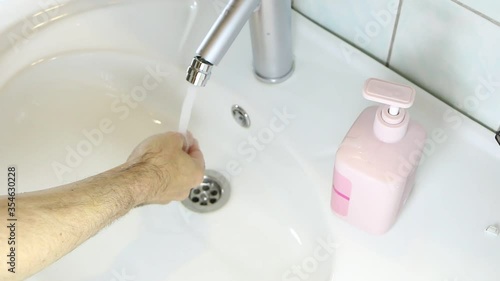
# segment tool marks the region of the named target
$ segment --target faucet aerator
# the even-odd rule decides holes
[[[191,65],[187,68],[186,80],[195,86],[200,87],[204,87],[208,81],[211,75],[211,71],[214,65],[199,56],[195,56],[192,60]]]

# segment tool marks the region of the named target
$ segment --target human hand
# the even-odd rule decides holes
[[[198,142],[189,132],[185,138],[181,133],[173,132],[164,133],[152,136],[145,140],[136,147],[129,157],[125,165],[127,170],[133,170],[133,173],[137,173],[137,180],[138,184],[134,186],[133,195],[137,205],[154,204],[165,204],[175,200],[182,200],[188,197],[190,190],[200,184],[203,179],[205,167],[204,158],[199,146]]]

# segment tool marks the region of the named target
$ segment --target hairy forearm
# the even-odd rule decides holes
[[[124,165],[84,180],[70,184],[42,191],[22,194],[16,198],[16,239],[20,244],[16,249],[16,274],[10,273],[7,269],[7,263],[0,261],[0,280],[23,280],[41,270],[70,252],[104,227],[136,206],[147,204],[166,204],[173,200],[182,200],[187,197],[192,187],[199,185],[203,178],[204,170],[204,160],[197,141],[195,141],[189,133],[186,137],[179,133],[170,132],[149,137],[136,147]],[[0,256],[9,253],[10,247],[6,241],[10,233],[8,228],[0,228]],[[8,199],[0,197],[0,221],[6,221]],[[185,147],[185,143],[190,143],[190,147]]]
[[[141,175],[144,167],[135,166],[127,167],[121,166],[84,180],[48,190],[21,194],[16,200],[17,230],[16,241],[22,241],[22,245],[16,247],[19,264],[15,274],[7,271],[5,263],[2,262],[4,268],[0,272],[0,280],[23,280],[54,262],[94,235],[101,229],[123,215],[136,206],[141,203],[140,192],[143,184]],[[7,229],[2,229],[0,233],[0,253],[7,253],[9,245],[5,242],[8,234]],[[0,198],[1,209],[6,210],[7,198]],[[0,220],[6,221],[5,212],[0,212]]]

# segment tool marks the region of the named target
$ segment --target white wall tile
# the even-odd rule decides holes
[[[294,0],[294,7],[299,11],[323,26],[382,62],[386,62],[388,54],[399,2],[399,0]]]
[[[498,129],[500,121],[500,27],[451,1],[419,0],[405,0],[403,4],[400,19],[394,44],[390,67],[396,70],[422,87],[475,118],[492,129]]]
[[[498,22],[500,22],[500,1],[496,0],[459,0],[457,1],[485,15]]]

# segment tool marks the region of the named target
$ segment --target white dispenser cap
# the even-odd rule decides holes
[[[384,104],[385,105],[380,106],[374,121],[374,133],[380,140],[389,143],[393,143],[402,139],[406,133],[409,122],[409,115],[405,109],[410,107],[413,105],[415,98],[415,90],[410,87],[381,80],[379,79],[371,78],[366,81],[363,92],[363,95],[366,99]]]
[[[393,83],[373,78],[367,80],[364,88],[363,95],[366,99],[391,106],[391,109],[396,108],[399,112],[399,108],[408,108],[412,106],[415,98],[415,91],[413,88],[403,85]]]

